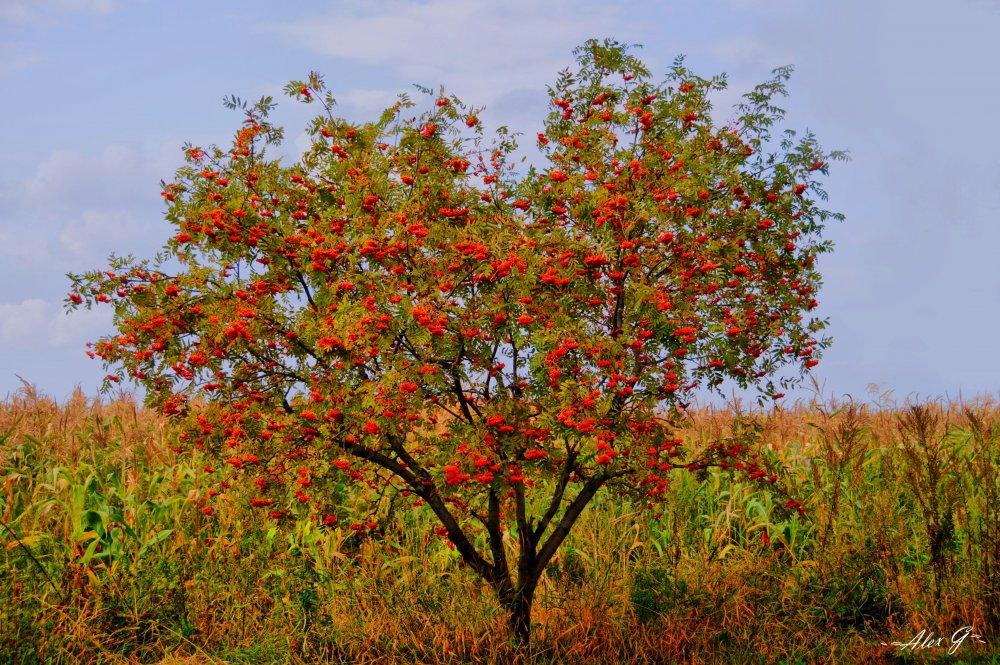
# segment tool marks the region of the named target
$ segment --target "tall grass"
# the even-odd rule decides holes
[[[652,511],[608,494],[598,496],[548,570],[536,601],[534,648],[528,657],[512,650],[502,609],[432,532],[431,516],[390,504],[375,517],[381,528],[368,535],[303,522],[278,526],[236,510],[243,498],[231,490],[209,519],[201,512],[205,495],[219,482],[202,468],[211,461],[174,451],[167,423],[126,397],[103,403],[77,393],[61,405],[26,386],[0,405],[0,602],[0,662],[109,663],[513,662],[839,663],[929,661],[946,656],[947,647],[904,652],[886,643],[909,640],[923,629],[943,636],[971,624],[984,643],[965,642],[955,658],[999,663],[1000,623],[1000,408],[992,402],[907,404],[812,403],[762,413],[705,408],[692,413],[683,435],[704,445],[736,436],[754,444],[785,471],[806,513],[782,518],[766,488],[711,471],[676,475],[665,505]]]

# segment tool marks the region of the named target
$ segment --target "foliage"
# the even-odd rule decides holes
[[[268,153],[283,135],[268,119],[274,101],[227,101],[246,115],[230,149],[186,147],[187,164],[162,191],[177,232],[154,262],[112,258],[110,269],[75,277],[69,304],[113,302],[117,334],[101,339],[91,351],[115,371],[108,380],[137,379],[164,413],[187,421],[186,445],[212,452],[259,488],[249,504],[276,519],[299,515],[332,526],[351,483],[362,483],[382,499],[427,505],[440,523],[434,530],[496,591],[522,641],[527,636],[532,598],[543,572],[592,498],[604,487],[652,502],[663,499],[673,469],[736,468],[760,482],[775,483],[779,476],[736,437],[697,456],[675,432],[679,411],[696,387],[718,388],[727,378],[774,398],[778,371],[787,364],[806,370],[820,361],[822,321],[809,318],[820,282],[815,259],[830,246],[819,237],[830,214],[815,203],[829,159],[812,136],[772,138],[788,68],[747,95],[732,125],[714,126],[709,98],[725,80],[698,78],[679,59],[659,84],[625,46],[591,41],[577,50],[578,72],[563,72],[550,90],[552,109],[536,139],[546,167],[520,172],[513,168],[515,141],[503,130],[487,141],[475,109],[441,93],[422,115],[406,95],[375,121],[356,126],[334,115],[334,100],[317,74],[287,86],[289,95],[323,109],[307,128],[312,145],[289,167]],[[360,532],[377,528],[371,520],[352,524]]]

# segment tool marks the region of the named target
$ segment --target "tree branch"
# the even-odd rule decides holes
[[[562,543],[583,511],[599,490],[608,480],[625,475],[629,471],[622,471],[611,474],[603,474],[592,478],[586,482],[580,492],[570,504],[552,534],[545,542],[537,554],[528,581],[535,584]]]
[[[527,519],[526,512],[526,502],[523,483],[516,483],[514,487],[516,517],[520,550],[518,561],[518,587],[523,588],[531,587],[528,582],[532,575],[534,564],[536,560],[536,552],[537,542],[534,536],[534,532]]]
[[[558,512],[576,461],[576,450],[572,449],[567,445],[567,456],[562,466],[559,478],[549,506],[545,514],[543,515],[534,531],[535,540],[538,541],[549,525],[551,521]]]
[[[500,517],[500,500],[492,486],[489,491],[488,502],[488,513],[486,525],[490,541],[490,546],[493,559],[493,563],[497,576],[504,579],[508,587],[512,586],[509,568],[502,536],[502,527]]]

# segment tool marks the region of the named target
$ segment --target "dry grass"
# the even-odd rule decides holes
[[[197,502],[209,483],[199,471],[205,460],[175,454],[166,422],[126,397],[103,403],[77,393],[61,405],[26,387],[0,404],[0,515],[13,532],[0,535],[0,650],[6,662],[223,663],[569,662],[574,663],[667,662],[902,662],[900,652],[879,644],[933,629],[939,635],[972,624],[988,644],[962,646],[960,657],[989,659],[1000,639],[1000,408],[994,401],[913,404],[801,403],[780,411],[748,412],[705,408],[692,413],[683,433],[688,441],[708,443],[741,431],[786,469],[787,480],[805,502],[806,517],[783,515],[763,489],[718,473],[678,475],[661,518],[607,495],[594,502],[547,573],[536,602],[534,647],[530,656],[513,650],[493,595],[463,569],[437,539],[425,537],[432,525],[427,515],[393,515],[382,537],[359,540],[341,528],[321,532],[304,526],[279,532],[223,506],[213,520],[202,519]],[[922,661],[944,654],[941,649],[924,652]]]

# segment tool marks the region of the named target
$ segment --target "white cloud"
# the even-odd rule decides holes
[[[53,308],[52,315],[48,323],[46,338],[50,346],[57,347],[81,345],[88,341],[94,341],[103,334],[107,334],[112,328],[112,313],[108,307],[89,310],[81,309],[68,313],[58,308]]]
[[[17,345],[32,346],[36,343],[39,336],[39,331],[45,328],[49,305],[45,301],[37,299],[27,299],[18,304],[0,304],[0,343]]]
[[[395,101],[397,93],[393,91],[385,89],[351,89],[346,94],[338,96],[338,100],[343,102],[354,110],[365,113],[379,112],[392,105]]]
[[[759,36],[742,34],[737,36],[712,40],[701,43],[693,43],[685,51],[705,53],[726,62],[736,63],[745,66],[748,61],[758,63],[773,63],[777,60],[784,61],[779,64],[787,64],[794,56],[780,47],[780,45],[772,42],[767,42]]]
[[[37,349],[42,346],[59,347],[74,345],[81,345],[85,342],[99,337],[101,333],[110,330],[111,316],[110,310],[104,309],[87,310],[83,309],[68,313],[63,311],[62,307],[40,299],[26,299],[19,303],[9,304],[0,304],[0,344],[14,348]]]
[[[44,14],[59,13],[88,14],[106,15],[115,9],[115,0],[0,0],[0,21],[15,23],[22,23],[41,18]]]
[[[31,3],[23,1],[13,0],[2,0],[0,3],[0,20],[13,23],[18,22],[27,21],[34,15],[32,10]]]
[[[148,157],[138,150],[127,146],[111,146],[96,154],[62,150],[50,154],[21,180],[0,184],[0,208],[5,212],[0,219],[0,283],[11,285],[13,297],[51,299],[67,289],[66,272],[78,273],[103,266],[109,254],[147,256],[158,250],[169,233],[169,226],[163,217],[163,204],[159,195],[158,180],[172,172],[175,161],[163,154]]]
[[[795,52],[756,30],[724,31],[709,38],[701,31],[685,30],[693,1],[668,5],[642,0],[632,3],[603,3],[596,0],[552,0],[541,4],[530,0],[513,0],[503,3],[459,2],[452,0],[379,0],[360,3],[338,3],[324,16],[301,19],[271,28],[297,45],[320,54],[391,71],[408,92],[410,82],[434,88],[441,84],[471,105],[487,105],[483,118],[488,127],[494,120],[529,135],[538,128],[547,103],[546,88],[564,68],[576,69],[570,52],[589,38],[612,37],[626,43],[644,44],[636,53],[658,78],[678,53],[688,54],[697,73],[707,76],[738,68],[741,80],[716,97],[720,120],[730,119],[732,105],[753,85],[769,77],[772,69],[795,61]],[[393,90],[358,87],[336,96],[350,109],[369,114],[381,110],[396,97]],[[720,10],[749,14],[778,13],[804,6],[799,0],[716,0]],[[704,71],[704,61],[724,64],[719,71]]]
[[[23,69],[27,69],[40,63],[43,60],[38,56],[18,53],[12,48],[7,45],[0,44],[0,75]]]
[[[403,79],[434,87],[442,83],[474,104],[487,103],[501,94],[520,87],[538,87],[551,80],[557,71],[570,64],[568,56],[571,49],[587,38],[619,30],[635,33],[628,25],[635,17],[625,16],[620,9],[596,2],[512,0],[502,3],[456,2],[449,0],[408,1],[392,0],[368,3],[338,3],[332,13],[323,18],[312,18],[280,26],[276,29],[299,44],[322,54],[374,65],[391,65]]]
[[[16,230],[0,230],[0,255],[6,264],[21,263],[39,265],[51,262],[53,258],[48,239]]]
[[[94,251],[104,253],[110,243],[121,244],[129,244],[136,241],[143,236],[143,224],[133,215],[123,211],[111,211],[85,210],[79,216],[68,221],[59,236],[59,242],[62,247],[73,254],[93,255]]]
[[[788,7],[803,4],[800,0],[725,0],[726,7],[731,10],[754,12],[764,10],[772,10],[776,7]]]
[[[156,199],[158,180],[169,173],[161,158],[148,159],[140,150],[130,146],[111,144],[98,155],[88,155],[72,150],[57,150],[41,162],[30,177],[0,192],[0,196],[34,212],[67,212],[98,204],[102,207],[128,205]]]
[[[169,177],[176,162],[163,153],[151,158],[129,146],[111,145],[95,156],[76,151],[59,150],[46,157],[26,179],[0,185],[0,203],[6,212],[0,224],[0,239],[4,240],[3,254],[24,253],[33,258],[46,257],[40,237],[57,253],[76,255],[97,249],[105,251],[110,242],[132,243],[148,232],[151,223],[159,220],[162,204],[158,195],[158,180]]]

